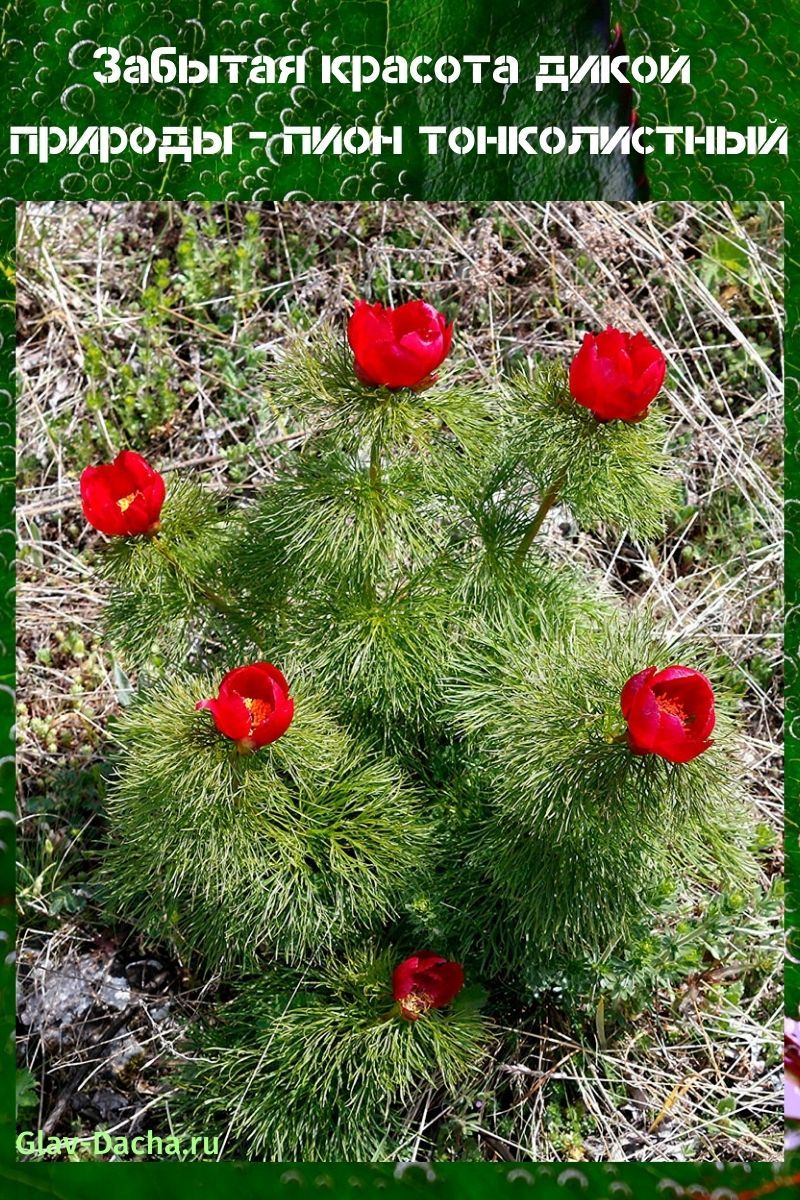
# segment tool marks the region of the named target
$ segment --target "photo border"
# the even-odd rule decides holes
[[[13,831],[14,767],[10,757],[10,731],[13,715],[10,691],[14,682],[14,628],[12,515],[14,476],[14,307],[13,282],[15,199],[0,201],[0,251],[4,268],[0,283],[0,526],[0,772],[3,791],[0,836],[0,932],[3,952],[0,972],[0,1180],[20,1186],[24,1192],[105,1199],[109,1186],[104,1163],[25,1165],[14,1161],[14,1067],[13,1045],[14,973],[12,950],[14,931],[14,835]],[[786,341],[786,426],[785,459],[787,496],[786,595],[786,797],[787,937],[790,953],[786,968],[786,994],[796,1008],[800,996],[800,640],[800,358],[800,194],[795,167],[786,172],[782,197],[786,204],[787,298]],[[178,1196],[198,1194],[210,1200],[234,1188],[244,1198],[269,1196],[318,1179],[339,1194],[383,1181],[388,1191],[432,1193],[423,1172],[397,1178],[393,1165],[342,1164],[316,1165],[241,1163],[203,1164],[199,1163],[115,1163],[114,1185],[124,1199],[149,1192],[155,1185]],[[518,1193],[507,1178],[516,1169],[506,1164],[441,1163],[435,1165],[439,1196],[474,1197]],[[652,1165],[620,1163],[619,1174],[640,1200],[663,1175],[682,1183],[713,1178],[711,1165],[685,1164]],[[537,1197],[563,1193],[553,1177],[520,1163],[520,1181],[527,1171],[537,1178]],[[659,6],[644,0],[618,7],[623,17],[630,11],[643,28]],[[609,1180],[605,1164],[580,1164],[580,1168],[602,1196]],[[771,1179],[772,1165],[755,1163],[751,1176],[756,1192]],[[658,177],[655,195],[675,199],[668,170]],[[796,0],[768,6],[780,16],[792,8],[800,15]],[[786,1176],[800,1168],[800,1155],[789,1155],[783,1168]],[[697,200],[706,197],[709,182],[697,180]],[[652,53],[659,49],[654,37]]]

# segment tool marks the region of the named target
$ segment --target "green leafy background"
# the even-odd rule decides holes
[[[379,114],[397,124],[523,124],[618,123],[627,101],[619,86],[564,97],[556,88],[537,95],[529,84],[504,92],[496,85],[375,90],[355,96],[345,89],[297,89],[288,100],[282,89],[265,89],[255,98],[243,87],[138,93],[89,86],[68,91],[94,40],[135,53],[158,35],[200,55],[247,46],[264,53],[297,52],[307,44],[340,52],[515,53],[528,74],[539,53],[591,53],[605,49],[609,19],[604,3],[518,0],[379,0],[230,3],[226,0],[143,0],[139,3],[26,0],[0,12],[7,108],[16,123],[38,123],[46,113],[55,123],[203,123],[211,127],[242,120],[255,128],[278,129],[283,111],[287,123],[373,122]],[[414,149],[399,162],[296,160],[272,167],[263,151],[244,141],[232,163],[171,164],[168,169],[145,159],[111,165],[2,161],[4,201],[0,207],[3,273],[0,277],[0,346],[4,378],[0,388],[0,530],[10,530],[13,404],[11,386],[14,201],[24,199],[258,198],[436,198],[615,199],[640,195],[637,165],[621,159],[523,159],[497,163],[472,157],[428,159]],[[704,119],[736,128],[771,120],[788,123],[799,102],[797,36],[800,0],[632,0],[615,6],[631,54],[691,54],[693,86],[645,84],[636,102],[644,123],[702,124]],[[203,1166],[163,1163],[114,1168],[114,1192],[124,1198],[157,1188],[212,1197],[235,1188],[242,1196],[364,1192],[382,1184],[386,1194],[472,1197],[533,1191],[539,1197],[579,1194],[596,1197],[663,1195],[669,1181],[739,1191],[758,1189],[773,1179],[773,1166],[712,1168],[583,1164],[579,1167],[439,1164],[434,1178],[419,1170],[397,1177],[390,1166]],[[645,163],[654,198],[782,198],[788,201],[790,296],[787,348],[788,604],[788,858],[790,870],[790,951],[800,953],[797,912],[798,832],[797,650],[800,549],[794,513],[800,497],[797,361],[798,310],[797,165],[773,155],[757,159],[650,155]],[[103,1164],[0,1167],[0,1181],[22,1194],[98,1197],[110,1187]],[[11,1049],[12,971],[2,971],[3,1095],[0,1154],[12,1159]],[[13,680],[11,544],[8,531],[0,548],[0,684]],[[13,879],[10,823],[4,819],[1,892],[5,938],[10,934]],[[7,758],[10,697],[2,690],[2,809],[10,809],[13,774]],[[787,973],[787,1004],[794,1013],[800,1004],[800,974],[794,964]],[[774,1168],[785,1178],[798,1164]]]

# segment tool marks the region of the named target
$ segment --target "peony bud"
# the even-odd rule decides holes
[[[591,410],[600,421],[614,420],[637,421],[646,416],[648,407],[661,388],[666,374],[666,361],[662,353],[641,333],[630,335],[608,326],[602,333],[585,335],[581,346],[570,366],[569,383],[572,396],[580,405]]]
[[[393,995],[400,1008],[401,1015],[407,1020],[415,1021],[431,1008],[441,1008],[449,1004],[463,987],[464,973],[461,965],[429,952],[423,952],[411,956],[399,964],[393,972]]]
[[[355,372],[361,382],[369,386],[384,386],[394,390],[424,386],[434,381],[433,373],[440,365],[449,352],[452,340],[452,324],[448,325],[445,316],[423,301],[413,301],[394,308],[358,300],[348,325],[348,339],[355,358]]]
[[[80,478],[80,492],[84,516],[92,526],[108,536],[131,536],[155,533],[159,526],[159,519],[165,496],[165,485],[162,477],[141,455],[126,449],[118,454],[113,463],[86,467]]]
[[[715,726],[714,692],[708,679],[701,672],[674,664],[657,673],[656,667],[650,667],[630,678],[623,688],[620,700],[622,713],[628,725],[628,739],[631,750],[638,754],[654,753],[674,763],[687,763],[701,754],[712,744],[709,737]]]
[[[196,710],[208,709],[219,732],[234,741],[243,752],[251,752],[277,740],[286,732],[293,718],[294,703],[289,694],[289,686],[283,674],[271,663],[262,662],[236,668],[228,673],[221,681],[217,697],[199,701]]]

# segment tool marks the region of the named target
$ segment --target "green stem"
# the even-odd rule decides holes
[[[371,445],[369,474],[370,484],[376,504],[379,529],[383,532],[384,524],[382,505],[381,440],[376,436]],[[377,584],[374,577],[369,586],[373,601],[377,598]]]
[[[558,498],[565,480],[565,473],[562,473],[544,495],[537,511],[530,525],[526,531],[520,543],[514,556],[514,562],[517,566],[522,563],[538,533],[548,513]]]
[[[376,437],[372,443],[370,455],[370,482],[377,498],[380,498],[382,485],[381,476],[381,448],[379,439]]]
[[[243,623],[243,615],[234,603],[227,600],[217,592],[191,577],[167,544],[160,535],[156,534],[151,539],[151,543],[157,551],[172,567],[176,574],[184,580],[190,588],[197,592],[202,596],[218,611],[226,616],[231,617],[239,623]],[[260,635],[250,621],[244,621],[255,644],[263,648]]]

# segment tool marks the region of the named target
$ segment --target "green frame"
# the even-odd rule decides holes
[[[196,1164],[175,1163],[115,1164],[114,1190],[122,1200],[157,1189],[212,1199],[234,1188],[243,1198],[303,1192],[356,1195],[379,1185],[386,1194],[469,1198],[524,1193],[532,1183],[540,1200],[574,1191],[589,1197],[610,1197],[616,1189],[642,1200],[659,1195],[669,1179],[710,1192],[725,1186],[747,1200],[800,1180],[800,1155],[775,1170],[773,1164],[754,1164],[748,1173],[741,1167],[641,1164],[563,1166],[496,1164],[437,1164],[435,1170],[398,1171],[390,1165]],[[768,119],[787,123],[800,102],[799,56],[793,48],[800,11],[800,0],[631,0],[614,4],[613,16],[623,23],[630,54],[689,53],[699,68],[694,95],[676,85],[642,85],[640,119],[682,124],[697,121],[697,114],[732,108],[731,124],[753,118],[765,107]],[[3,788],[0,819],[0,1183],[16,1185],[21,1195],[44,1193],[66,1198],[104,1196],[109,1186],[104,1164],[22,1164],[14,1162],[13,1023],[14,845],[12,811],[14,776],[10,730],[13,718],[14,642],[12,491],[14,483],[13,262],[16,201],[42,196],[36,172],[25,176],[6,161],[4,176],[14,195],[0,200],[2,255],[0,286],[0,775]],[[797,164],[775,158],[714,160],[681,156],[646,160],[654,199],[764,197],[786,201],[788,291],[786,357],[787,608],[786,789],[788,897],[787,914],[790,954],[786,975],[786,1002],[795,1013],[800,1005],[800,695],[800,521],[795,516],[800,499],[800,199]],[[368,44],[392,7],[403,48],[418,36],[446,51],[452,43],[465,53],[461,31],[435,17],[445,7],[437,0],[426,11],[436,31],[407,22],[417,9],[405,0],[361,0],[347,6],[345,31],[356,46]],[[45,0],[19,0],[0,11],[0,42],[7,57],[6,80],[12,84],[25,81],[24,65],[52,5]],[[36,53],[45,57],[39,93],[25,93],[31,105],[58,118],[66,49],[56,40]],[[497,53],[531,32],[514,0],[496,0],[491,9],[500,22]],[[573,179],[565,192],[553,183],[551,199],[610,197],[615,183],[588,178],[585,191]],[[213,15],[211,0],[174,0],[174,15],[202,23]],[[124,32],[124,6],[100,0],[100,21],[109,31]],[[281,29],[281,19],[295,9],[287,0],[262,0],[249,8],[259,9]],[[331,172],[321,169],[311,194],[316,199],[339,198],[338,183]],[[455,168],[442,170],[441,193],[456,199],[467,185]],[[426,95],[426,123],[450,119],[445,102]],[[525,182],[486,180],[485,189],[520,186],[519,198],[529,198]],[[470,0],[471,36],[481,28],[479,0]],[[469,115],[497,121],[489,91],[485,111],[478,105]],[[582,8],[584,22],[594,12],[609,18],[602,0]],[[209,198],[224,194],[222,181],[215,177],[205,190]],[[299,10],[325,9],[326,0],[299,0]],[[102,198],[115,199],[124,189],[112,180]],[[140,116],[136,98],[127,101],[126,120]],[[70,198],[54,182],[47,199]],[[79,4],[66,0],[62,9],[78,19]],[[546,19],[554,4],[540,4],[535,17]],[[138,181],[141,196],[153,185],[150,177]],[[560,27],[547,31],[558,40],[566,32]],[[155,195],[168,195],[166,176]],[[9,140],[4,127],[0,154]]]

